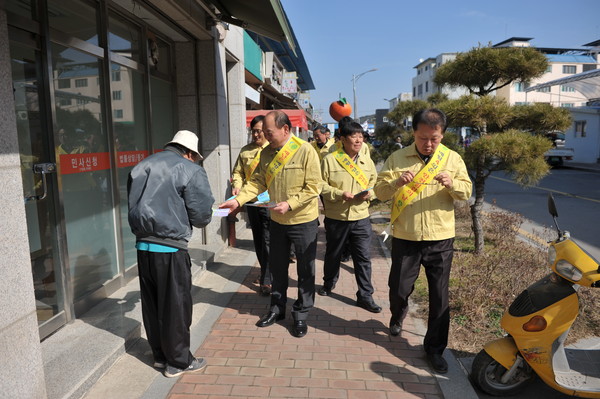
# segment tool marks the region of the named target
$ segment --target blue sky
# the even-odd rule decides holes
[[[363,1],[353,0],[281,0],[302,50],[316,88],[311,93],[311,101],[316,111],[320,111],[324,122],[332,122],[328,109],[331,102],[337,100],[339,93],[352,103],[352,76],[374,68],[379,70],[363,75],[356,83],[359,115],[373,114],[376,109],[389,107],[384,98],[391,98],[402,92],[412,92],[411,81],[419,60],[434,57],[443,52],[467,51],[478,44],[497,43],[514,36],[535,38],[530,42],[537,47],[585,48],[581,45],[600,39],[600,0],[509,0],[497,1],[475,0],[432,0],[428,1],[380,0]]]

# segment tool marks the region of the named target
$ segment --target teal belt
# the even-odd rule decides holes
[[[144,242],[137,242],[136,244],[136,248],[137,250],[153,252],[164,253],[171,253],[176,252],[180,249],[172,247],[159,244]]]

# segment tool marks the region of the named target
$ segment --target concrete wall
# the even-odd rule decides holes
[[[597,163],[600,159],[600,109],[596,108],[581,108],[571,110],[573,122],[569,129],[565,133],[565,146],[574,149],[574,157],[573,161],[585,163]],[[576,137],[575,134],[575,121],[587,121],[586,130],[586,137],[581,137],[579,133]]]
[[[0,357],[4,366],[0,382],[0,396],[10,398],[45,398],[46,394],[33,286],[24,204],[13,97],[9,48],[6,20],[6,14],[0,8],[0,181],[3,187],[0,191],[0,218],[1,222],[0,227],[0,314]]]

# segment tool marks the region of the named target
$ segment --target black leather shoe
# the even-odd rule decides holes
[[[448,370],[448,366],[446,361],[441,354],[433,353],[428,353],[427,356],[429,362],[431,366],[434,371],[440,374],[445,374]]]
[[[369,311],[373,313],[380,313],[383,309],[372,300],[370,300],[370,301],[358,299],[356,303],[356,305]]]
[[[321,296],[330,296],[332,291],[332,289],[329,289],[325,287],[323,287],[319,289],[317,293]]]
[[[299,338],[304,337],[307,333],[307,325],[306,321],[301,320],[297,320],[292,327],[292,335]]]
[[[269,313],[263,316],[256,324],[257,327],[267,327],[273,324],[277,321],[283,320],[285,318],[285,314],[278,314],[273,312],[269,312]]]
[[[396,322],[394,323],[390,323],[389,329],[390,331],[390,335],[394,336],[398,336],[400,334],[402,327],[402,323],[400,322]]]

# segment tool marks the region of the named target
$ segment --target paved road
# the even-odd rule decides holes
[[[553,193],[559,213],[558,223],[561,228],[570,231],[575,240],[587,251],[598,260],[600,260],[600,173],[563,168],[565,169],[554,169],[535,187],[524,189],[507,176],[501,173],[494,174],[487,179],[485,202],[494,203],[501,208],[522,214],[526,218],[542,226],[552,227],[553,223],[547,209],[547,199],[548,193]]]

